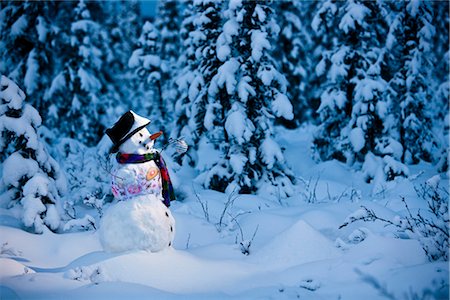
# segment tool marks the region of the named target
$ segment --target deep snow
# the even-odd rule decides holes
[[[336,161],[317,163],[311,160],[310,150],[312,127],[307,126],[293,131],[278,129],[277,141],[285,149],[284,156],[297,176],[296,195],[286,200],[256,195],[225,194],[203,189],[194,181],[195,175],[188,167],[172,170],[175,187],[180,195],[170,208],[176,221],[176,233],[173,247],[157,253],[142,251],[111,253],[103,251],[97,230],[57,234],[46,231],[41,236],[23,231],[6,211],[0,211],[0,299],[102,299],[289,299],[294,298],[319,299],[413,299],[416,295],[419,299],[448,298],[449,262],[429,262],[418,241],[399,236],[395,229],[378,222],[356,222],[339,230],[346,217],[364,205],[386,218],[405,214],[405,208],[399,197],[405,197],[411,210],[426,209],[426,203],[417,197],[413,187],[438,174],[432,166],[424,163],[410,167],[410,179],[400,179],[373,195],[373,186],[364,182],[362,174]],[[448,178],[441,174],[441,185],[447,185]]]

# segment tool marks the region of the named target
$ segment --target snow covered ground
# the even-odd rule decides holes
[[[362,174],[336,161],[331,161],[317,164],[310,159],[311,127],[305,127],[294,131],[279,130],[278,141],[285,149],[285,157],[297,176],[296,196],[286,200],[260,195],[230,195],[203,189],[196,183],[191,168],[179,169],[173,176],[177,191],[185,197],[172,203],[171,210],[176,221],[176,234],[173,247],[158,253],[139,251],[112,254],[103,251],[96,231],[55,234],[48,231],[41,235],[31,234],[20,229],[2,211],[0,217],[0,299],[194,299],[386,299],[449,299],[449,262],[430,262],[418,241],[400,236],[394,227],[378,222],[356,222],[339,229],[349,215],[364,205],[386,219],[405,214],[405,208],[399,197],[405,196],[411,211],[426,210],[426,203],[415,194],[414,187],[437,174],[431,165],[423,164],[411,167],[409,179],[398,180],[377,194],[372,194],[373,186],[364,182]],[[448,178],[441,177],[441,184],[447,186]]]

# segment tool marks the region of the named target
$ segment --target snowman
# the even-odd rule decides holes
[[[150,124],[150,120],[140,116],[132,111],[128,111],[110,128],[105,131],[113,143],[111,151],[116,156],[111,171],[111,182],[113,195],[119,202],[108,209],[102,218],[99,231],[100,240],[104,249],[109,252],[119,252],[131,250],[144,250],[155,252],[171,247],[174,236],[175,222],[168,208],[171,200],[175,199],[174,193],[168,172],[161,154],[153,146],[156,138],[160,136],[162,132],[151,135],[146,127]]]

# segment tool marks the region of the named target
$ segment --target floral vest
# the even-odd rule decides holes
[[[112,192],[115,198],[119,200],[125,200],[138,195],[153,194],[162,196],[163,202],[168,208],[170,205],[170,201],[175,200],[173,188],[165,162],[159,152],[148,153],[143,155],[135,154],[124,154],[119,152],[116,156],[118,164],[113,168],[111,182],[112,188]]]

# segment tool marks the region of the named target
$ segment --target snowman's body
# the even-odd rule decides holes
[[[153,252],[157,252],[162,250],[171,246],[174,236],[175,222],[170,212],[157,196],[150,194],[148,195],[139,195],[124,201],[120,201],[108,210],[102,218],[100,230],[100,240],[105,250],[109,252],[119,252],[131,250],[145,250]]]
[[[119,200],[126,200],[139,195],[145,195],[152,194],[156,196],[161,195],[162,187],[161,177],[159,169],[154,160],[146,162],[135,164],[116,164],[111,171],[112,177],[112,191],[115,198]]]
[[[175,227],[175,222],[169,210],[163,202],[161,173],[155,160],[151,160],[141,163],[126,163],[120,164],[115,162],[111,171],[112,175],[112,189],[115,199],[121,200],[108,210],[102,218],[100,230],[100,240],[105,250],[113,252],[132,250],[145,250],[156,252],[171,246],[174,237]],[[132,136],[119,147],[119,153],[140,154],[149,154],[157,152],[153,147],[153,142],[147,129],[143,128]]]

